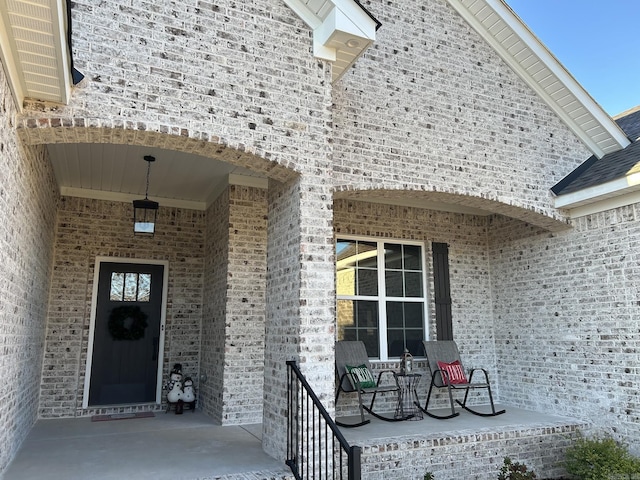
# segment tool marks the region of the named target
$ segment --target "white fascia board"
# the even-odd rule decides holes
[[[376,23],[354,0],[332,0],[332,7],[326,15],[322,18],[313,13],[304,3],[298,0],[285,0],[285,3],[313,30],[313,53],[315,57],[335,63],[338,57],[338,50],[328,45],[333,35],[337,32],[341,32],[364,39],[362,51],[355,55],[356,59],[375,39]]]
[[[302,2],[298,0],[284,0],[284,3],[291,8],[296,15],[308,26],[313,30],[314,30],[320,26],[323,20],[318,17]]]
[[[54,40],[56,44],[55,52],[56,50],[58,77],[61,83],[60,93],[61,97],[60,100],[64,105],[68,104],[71,94],[71,72],[70,47],[67,42],[67,11],[66,0],[51,0],[56,3],[51,8]]]
[[[622,130],[582,86],[538,39],[520,19],[505,4],[503,0],[487,0],[488,4],[498,13],[509,26],[531,49],[545,65],[595,118],[619,144],[622,149],[631,143]],[[523,71],[517,62],[519,71]]]
[[[47,5],[51,13],[51,31],[48,31],[49,26],[42,33],[52,36],[55,53],[56,77],[59,94],[53,95],[44,92],[41,97],[38,91],[28,89],[17,46],[12,34],[12,26],[9,15],[7,2],[0,2],[0,55],[17,108],[22,111],[25,98],[32,97],[59,103],[68,104],[71,93],[70,49],[67,40],[67,13],[66,0],[49,0],[51,5]]]
[[[364,11],[362,7],[352,0],[334,0],[335,8],[340,11],[343,17],[349,19],[350,23],[361,33],[355,33],[357,31],[349,32],[371,41],[375,41],[376,27],[376,22]]]
[[[19,112],[22,112],[26,88],[24,82],[24,77],[18,63],[17,54],[17,50],[13,37],[8,35],[11,29],[7,14],[7,3],[3,1],[0,10],[0,55],[10,89],[13,95],[16,106]]]
[[[541,61],[596,119],[618,144],[621,149],[627,146],[630,142],[618,126],[549,51],[502,0],[483,0],[535,54]],[[520,64],[482,24],[459,0],[448,0],[449,3],[500,56],[550,107],[572,130],[591,151],[600,159],[605,154],[593,139],[581,128],[572,119],[544,89],[538,82],[534,80]]]
[[[637,203],[640,203],[640,189],[626,194],[600,200],[593,203],[578,206],[571,208],[567,208],[569,213],[569,218],[576,218],[585,216],[630,205]]]
[[[629,204],[628,202],[633,203],[635,198],[640,195],[640,172],[636,172],[619,179],[614,180],[598,185],[555,197],[554,204],[555,208],[560,209],[567,209],[571,211],[571,217],[580,216]],[[580,215],[575,214],[580,211]]]
[[[375,40],[375,28],[373,32],[373,38],[370,38],[368,33],[362,29],[360,25],[356,24],[344,11],[338,8],[333,8],[327,16],[321,26],[314,30],[314,41],[322,44],[326,44],[336,32],[342,32],[350,35],[368,40]]]

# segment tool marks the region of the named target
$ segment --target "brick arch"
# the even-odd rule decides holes
[[[492,213],[520,220],[548,231],[555,232],[569,228],[568,220],[560,215],[557,211],[541,212],[515,205],[497,198],[491,198],[484,196],[432,190],[426,190],[411,186],[405,186],[401,189],[397,188],[381,188],[359,189],[349,186],[344,186],[334,190],[334,199],[349,199],[365,201],[373,200],[377,202],[418,206],[423,202],[426,209],[431,202],[448,204],[460,207],[479,209]]]
[[[140,122],[104,122],[104,124],[97,119],[76,118],[72,119],[56,118],[27,118],[18,122],[17,131],[20,140],[26,145],[58,144],[63,143],[104,143],[154,147],[184,152],[222,161],[260,173],[271,179],[284,183],[298,176],[297,172],[271,159],[271,154],[256,148],[249,148],[240,143],[236,144],[217,136],[189,129],[158,125],[152,129]]]

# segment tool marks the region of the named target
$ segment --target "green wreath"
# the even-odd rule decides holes
[[[139,306],[123,306],[114,308],[111,312],[108,323],[108,328],[111,335],[114,340],[137,340],[144,337],[146,327],[148,326],[147,319],[147,315],[141,310]],[[124,322],[131,318],[131,324],[127,327]]]

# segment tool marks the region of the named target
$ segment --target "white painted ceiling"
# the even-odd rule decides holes
[[[242,176],[260,182],[264,182],[264,177],[247,169],[213,159],[187,153],[156,148],[127,145],[101,144],[52,144],[47,146],[61,194],[67,195],[110,200],[130,201],[136,198],[144,198],[146,185],[147,163],[144,159],[144,155],[152,155],[157,159],[151,163],[149,185],[149,198],[158,201],[161,205],[182,207],[203,210],[213,201],[228,184],[230,175],[234,177]]]

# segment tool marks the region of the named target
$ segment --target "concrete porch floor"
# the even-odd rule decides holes
[[[38,420],[5,475],[4,480],[48,479],[73,480],[112,480],[121,479],[144,480],[148,479],[161,480],[232,479],[236,480],[267,478],[278,479],[294,479],[286,464],[267,455],[261,445],[261,425],[221,426],[198,410],[180,414],[156,412],[155,417],[94,422],[88,417],[68,419],[54,419]]]
[[[459,408],[455,409],[461,414],[456,417],[444,420],[436,419],[424,415],[422,420],[411,420],[391,423],[372,418],[369,424],[356,428],[342,428],[341,430],[346,440],[352,445],[373,445],[383,443],[391,438],[425,436],[440,438],[448,436],[475,433],[500,431],[506,429],[522,429],[536,427],[558,426],[577,423],[583,423],[573,419],[496,404],[496,410],[506,408],[505,414],[489,417],[484,417],[471,414]],[[447,415],[451,410],[444,409],[433,412],[442,415]],[[479,407],[479,410],[489,412],[489,407]],[[360,417],[353,417],[347,420],[358,420]]]
[[[269,456],[261,448],[261,425],[221,426],[199,411],[187,411],[183,414],[156,412],[156,417],[96,422],[88,418],[38,420],[2,480],[30,480],[38,478],[73,480],[112,480],[125,478],[137,480],[155,479],[190,480],[287,480],[295,478],[284,463]],[[388,423],[373,418],[370,424],[357,428],[341,429],[349,444],[362,446],[383,444],[396,437],[446,437],[458,434],[571,424],[574,420],[511,407],[507,407],[507,413],[496,417],[478,417],[463,411],[458,417],[447,420],[437,420],[425,416],[423,420]]]

